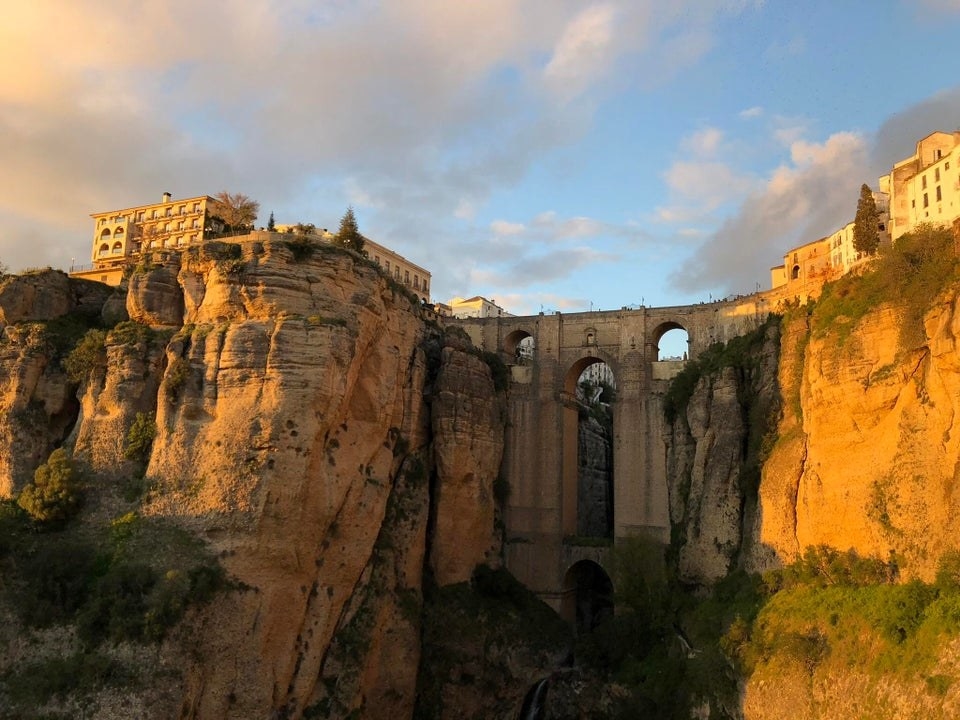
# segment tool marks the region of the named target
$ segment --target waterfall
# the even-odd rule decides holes
[[[549,681],[549,676],[539,681],[529,689],[524,699],[518,720],[542,720],[544,713],[544,707]]]

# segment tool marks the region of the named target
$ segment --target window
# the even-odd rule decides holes
[[[914,208],[915,208],[915,199],[911,200],[911,207]]]
[[[419,289],[420,285],[419,284],[419,276],[415,274],[414,277],[414,287],[415,289]]]
[[[186,205],[181,205],[178,210],[181,215],[186,213]]]
[[[939,182],[940,180],[940,170],[939,168],[935,168],[935,175],[934,173],[935,182]]]
[[[200,204],[199,202],[195,202],[193,206],[193,211],[195,212],[199,212],[200,210]]]
[[[375,255],[375,263],[378,265],[380,265],[380,257],[377,255]]]
[[[929,202],[928,195],[929,194],[925,193],[923,195],[923,207],[926,208],[929,206]]]
[[[938,202],[942,200],[941,189],[942,188],[938,185],[936,188],[936,199]]]
[[[142,222],[144,218],[144,211],[139,211],[137,214],[137,222]]]
[[[409,271],[405,271],[404,276],[404,280],[405,284],[409,285],[410,283],[410,275]]]
[[[927,179],[925,175],[923,176],[922,177],[922,189],[926,189],[927,187]]]
[[[950,163],[951,162],[947,161],[944,166],[945,171],[950,169]]]

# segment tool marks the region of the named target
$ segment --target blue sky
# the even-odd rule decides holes
[[[279,223],[310,222],[333,229],[351,204],[366,235],[432,270],[434,299],[484,294],[516,314],[690,303],[769,286],[769,270],[790,247],[825,235],[852,219],[861,182],[872,184],[930,131],[960,129],[960,0],[808,0],[803,2],[732,0],[483,0],[361,0],[233,2],[40,0],[6,9],[0,44],[0,260],[12,269],[90,261],[91,213],[153,202],[166,190],[181,198],[225,190],[246,193],[261,203],[260,225],[272,210]]]

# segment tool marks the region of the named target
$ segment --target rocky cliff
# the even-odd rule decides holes
[[[695,582],[712,582],[739,566],[758,571],[795,560],[807,546],[825,545],[883,559],[896,558],[903,576],[930,579],[943,552],[957,548],[960,465],[960,366],[960,290],[956,286],[938,297],[923,315],[920,336],[908,347],[901,346],[906,319],[894,303],[881,304],[845,328],[846,321],[817,330],[817,307],[788,311],[779,329],[773,324],[724,359],[717,357],[714,368],[698,369],[682,413],[674,421],[667,439],[671,481],[671,509],[682,577]]]
[[[17,493],[53,448],[65,442],[90,477],[84,523],[134,510],[140,517],[174,523],[205,543],[226,569],[234,588],[192,615],[167,644],[183,665],[175,670],[180,690],[141,712],[143,717],[343,717],[360,711],[364,717],[403,718],[413,714],[421,645],[421,612],[425,567],[440,586],[469,580],[477,563],[497,564],[499,553],[492,484],[499,468],[503,437],[503,394],[495,391],[489,366],[458,339],[449,343],[416,301],[372,264],[344,250],[276,241],[220,244],[147,258],[133,271],[125,301],[130,320],[92,338],[83,371],[72,379],[61,364],[70,347],[52,350],[50,336],[61,319],[89,309],[87,324],[119,310],[108,289],[78,285],[56,272],[6,281],[0,289],[0,375],[4,383],[0,400],[0,495]],[[130,454],[131,428],[152,424],[153,442],[141,458]],[[142,473],[147,493],[131,502],[129,479]]]

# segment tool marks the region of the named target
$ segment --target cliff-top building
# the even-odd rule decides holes
[[[143,251],[154,249],[177,249],[196,244],[215,236],[223,229],[221,222],[214,216],[217,200],[209,195],[174,200],[170,193],[164,192],[160,203],[90,214],[94,222],[91,255],[92,265],[71,268],[70,275],[117,286],[123,279],[124,267],[135,261]],[[364,248],[369,258],[378,264],[395,280],[408,287],[424,302],[429,302],[431,272],[387,248],[367,238]],[[311,235],[319,241],[331,241],[334,235],[325,229],[317,229]],[[294,232],[298,226],[288,225],[277,225],[276,232]]]
[[[170,193],[164,192],[160,203],[90,214],[94,222],[91,256],[92,266],[72,269],[70,275],[117,286],[122,280],[124,266],[146,249],[177,248],[201,242],[219,227],[212,227],[210,212],[216,200],[208,195],[175,200]]]
[[[895,164],[891,173],[880,178],[880,189],[890,193],[891,235],[893,241],[924,223],[951,225],[960,215],[960,131],[950,133],[937,131],[918,141],[913,155]]]
[[[960,131],[950,133],[937,131],[918,141],[913,155],[896,163],[890,174],[879,177],[879,191],[872,192],[878,211],[878,228],[881,243],[892,241],[926,223],[952,227],[960,217]],[[793,297],[804,300],[817,293],[824,282],[847,272],[866,259],[853,246],[853,221],[826,238],[791,249],[784,257],[784,265],[771,268],[771,288],[782,292],[784,297]],[[823,250],[827,251],[828,263],[824,265]]]

